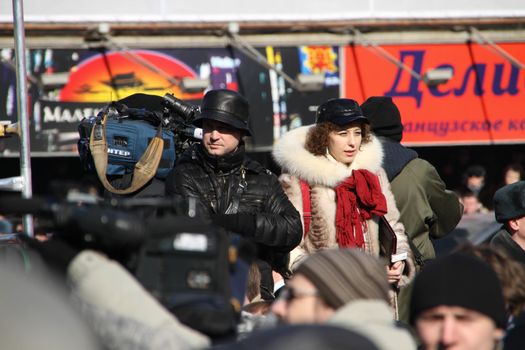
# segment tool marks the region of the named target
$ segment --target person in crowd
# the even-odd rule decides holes
[[[465,190],[465,191],[461,193],[461,202],[463,206],[463,214],[468,215],[483,213],[484,214],[489,213],[489,210],[483,206],[479,199],[473,192],[469,190]]]
[[[487,174],[486,170],[483,166],[479,165],[471,165],[466,168],[463,174],[463,182],[462,186],[459,190],[460,194],[461,193],[469,191],[473,193],[477,197],[484,207],[491,211],[492,208],[492,199],[494,192],[494,187],[487,183]]]
[[[371,340],[355,331],[331,325],[308,324],[306,325],[295,325],[285,326],[259,331],[238,342],[212,348],[218,350],[273,350],[277,349],[296,350],[318,350],[322,349],[337,350],[381,350]]]
[[[525,315],[525,269],[517,262],[511,259],[505,251],[497,247],[491,246],[487,244],[477,245],[479,246],[467,245],[460,246],[457,251],[473,255],[478,257],[489,264],[495,271],[500,281],[502,288],[506,306],[509,317],[508,330],[514,326],[514,320],[522,315]]]
[[[364,115],[370,122],[372,131],[378,138],[381,143],[384,153],[383,167],[391,184],[391,188],[397,206],[400,212],[400,220],[403,224],[412,248],[418,269],[422,267],[426,261],[435,258],[435,252],[431,239],[443,238],[453,230],[461,218],[462,214],[462,206],[457,195],[453,192],[446,189],[446,185],[432,164],[423,159],[419,158],[417,152],[400,144],[403,137],[403,126],[400,112],[391,97],[379,96],[374,96],[367,99],[361,106]],[[410,297],[410,288],[404,288],[399,293],[400,319],[408,323],[408,304]]]
[[[240,339],[244,338],[250,334],[255,330],[263,327],[266,321],[267,323],[266,316],[270,309],[271,301],[261,299],[260,288],[261,276],[257,264],[252,263],[249,268],[248,278],[245,296],[245,300],[243,304],[237,328],[237,338]]]
[[[518,350],[525,349],[525,270],[521,264],[511,259],[505,251],[499,248],[483,244],[485,245],[475,246],[469,245],[460,247],[458,250],[465,253],[472,254],[480,258],[492,267],[500,280],[506,305],[508,318],[507,333],[505,336],[503,349],[508,350]]]
[[[421,341],[423,350],[453,349],[472,350],[493,350],[499,346],[504,335],[507,321],[505,302],[501,286],[496,273],[489,265],[477,257],[463,253],[454,253],[430,261],[415,278],[411,300],[410,319]]]
[[[464,183],[465,187],[472,191],[475,195],[479,195],[482,189],[484,188],[486,179],[486,172],[485,168],[479,165],[471,165],[465,170],[464,175]]]
[[[376,343],[380,349],[416,349],[415,343],[407,329],[396,326],[389,303],[389,285],[383,264],[378,258],[354,248],[355,249],[332,249],[320,251],[309,256],[300,263],[278,299],[273,302],[271,311],[287,324],[327,324],[336,325],[354,330],[368,337]]]
[[[387,265],[389,282],[399,287],[408,284],[414,273],[415,269],[403,225],[398,221],[399,213],[385,173],[382,167],[383,152],[380,143],[370,131],[369,121],[363,114],[359,105],[355,100],[343,99],[329,99],[318,107],[316,124],[295,129],[284,135],[274,147],[273,156],[277,164],[282,167],[281,183],[291,201],[301,214],[304,225],[304,233],[302,243],[292,253],[292,269],[307,255],[326,248],[358,248],[376,256],[380,255],[379,232],[378,220],[380,216],[384,216],[397,235],[397,253],[407,253],[406,259]]]
[[[501,188],[494,194],[494,209],[496,221],[503,224],[500,230],[495,234],[490,243],[495,246],[500,247],[506,251],[513,259],[519,262],[525,267],[525,181],[520,181]]]
[[[524,172],[523,167],[518,163],[512,163],[505,167],[503,173],[503,185],[507,185],[523,180],[523,176]]]
[[[243,137],[251,135],[248,125],[249,117],[249,105],[246,99],[236,92],[228,90],[210,90],[203,98],[200,117],[195,120],[196,125],[203,128],[203,140],[187,149],[166,180],[166,192],[167,196],[178,195],[199,198],[204,211],[214,223],[256,244],[257,248],[258,263],[261,273],[261,297],[267,300],[273,298],[273,286],[272,269],[287,277],[289,273],[288,268],[289,252],[299,244],[301,239],[301,223],[299,214],[283,191],[276,176],[257,162],[250,159],[246,154]]]

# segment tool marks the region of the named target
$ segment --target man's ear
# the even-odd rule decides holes
[[[497,328],[494,331],[494,337],[497,343],[501,342],[505,335],[505,331],[503,329]]]
[[[511,230],[513,231],[517,231],[519,228],[519,223],[517,219],[512,219],[508,221],[508,225]]]

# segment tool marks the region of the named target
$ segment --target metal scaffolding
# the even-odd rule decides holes
[[[17,108],[19,125],[20,145],[20,170],[23,181],[22,195],[25,199],[32,197],[32,181],[30,151],[30,141],[28,107],[27,88],[26,66],[24,21],[23,10],[23,0],[13,0],[14,33],[15,43],[16,69],[16,76]],[[27,235],[32,237],[34,228],[32,215],[25,215],[23,221],[24,227],[24,231]]]

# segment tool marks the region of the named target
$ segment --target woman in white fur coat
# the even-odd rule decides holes
[[[311,219],[308,231],[304,233],[302,242],[291,254],[290,266],[292,270],[302,257],[321,249],[343,247],[355,247],[378,257],[380,251],[378,233],[379,216],[384,215],[396,233],[398,254],[407,253],[406,259],[394,263],[387,267],[389,282],[400,287],[409,283],[415,273],[414,264],[403,225],[398,221],[399,213],[385,173],[382,167],[383,152],[380,143],[370,131],[369,122],[363,115],[357,102],[349,99],[332,99],[318,106],[316,125],[300,127],[285,134],[274,147],[273,156],[283,173],[279,179],[290,200],[299,212],[304,225],[303,194],[300,181],[307,183],[310,191]]]

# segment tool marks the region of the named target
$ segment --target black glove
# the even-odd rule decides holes
[[[251,214],[243,213],[239,213],[237,214],[212,214],[211,219],[213,223],[230,231],[238,234],[245,237],[250,237],[254,236],[256,228],[255,215]]]
[[[53,238],[49,239],[48,241],[42,242],[24,235],[21,235],[21,239],[25,245],[39,253],[44,261],[54,270],[62,276],[66,275],[68,266],[74,258],[80,251],[72,246],[59,239]]]

